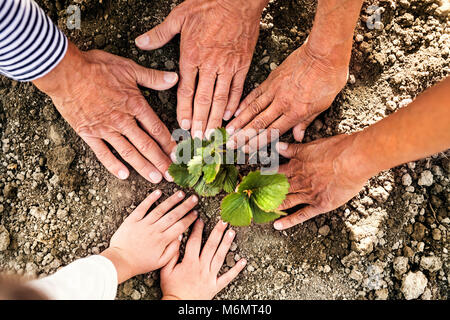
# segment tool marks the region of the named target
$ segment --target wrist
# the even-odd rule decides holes
[[[110,247],[99,254],[108,259],[112,262],[115,267],[117,272],[118,282],[119,284],[137,275],[133,271],[132,273],[132,268],[123,254],[121,249],[114,247]]]
[[[377,174],[382,170],[376,160],[371,156],[369,151],[371,143],[367,142],[362,132],[357,132],[350,135],[346,135],[343,150],[340,154],[337,161],[337,170],[344,172],[346,176],[351,177],[353,181],[362,180],[368,180]]]
[[[37,88],[53,98],[56,97],[65,97],[70,96],[73,92],[73,86],[77,84],[83,79],[80,71],[86,64],[83,54],[73,43],[69,42],[68,48],[66,54],[59,64],[50,72],[43,77],[40,78],[33,81],[33,83]]]
[[[231,8],[234,10],[239,10],[244,16],[248,16],[250,17],[254,16],[260,18],[262,12],[269,2],[269,0],[254,0],[250,1],[234,0],[217,0],[219,4],[226,8]]]

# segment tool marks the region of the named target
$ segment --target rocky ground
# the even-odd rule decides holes
[[[450,160],[446,152],[384,172],[371,179],[359,195],[341,208],[284,232],[277,232],[269,225],[238,229],[235,243],[226,260],[227,269],[241,257],[248,257],[249,265],[230,287],[218,295],[220,299],[448,299],[449,286],[448,241],[450,197]],[[120,181],[112,177],[98,162],[93,154],[62,119],[48,98],[31,85],[0,78],[0,268],[11,273],[34,277],[52,273],[75,259],[100,252],[108,245],[109,238],[124,218],[154,187],[133,173],[128,181]],[[382,0],[365,2],[361,20],[356,31],[349,83],[330,108],[315,121],[307,131],[306,140],[360,130],[403,107],[422,91],[449,74],[450,32],[448,25],[449,5],[447,0]],[[101,49],[128,57],[146,66],[166,70],[178,70],[178,38],[162,49],[147,53],[136,49],[133,41],[136,36],[162,21],[177,1],[39,0],[41,5],[77,45],[84,49]],[[246,86],[246,93],[262,81],[291,52],[303,43],[311,27],[315,6],[312,0],[275,0],[264,10],[260,37]],[[118,299],[160,299],[158,272],[131,279],[119,287]],[[171,130],[177,128],[175,113],[176,99],[175,90],[159,93],[144,89],[144,95]],[[200,211],[210,230],[218,218],[221,196],[213,199],[201,199]],[[69,4],[79,4],[82,14],[82,30],[69,30],[65,27],[66,9]],[[159,186],[168,195],[178,188],[173,184],[163,183]],[[366,22],[373,13],[382,17],[371,29]],[[292,136],[286,134],[285,141],[293,141]]]

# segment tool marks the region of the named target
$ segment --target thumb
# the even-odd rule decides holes
[[[290,144],[283,142],[279,142],[276,144],[276,148],[280,155],[287,158],[292,158],[296,157],[300,154],[300,150],[303,148],[303,144]]]
[[[144,67],[134,63],[133,67],[136,81],[139,85],[156,90],[166,90],[174,86],[178,81],[178,77],[177,73],[173,72],[169,72],[161,71]]]
[[[154,27],[154,28],[140,36],[135,40],[136,45],[141,49],[146,50],[153,50],[161,47],[168,43],[175,35],[181,31],[183,19],[180,19],[172,14],[168,14],[170,15],[160,24]]]

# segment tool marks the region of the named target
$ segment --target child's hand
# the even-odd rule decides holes
[[[205,245],[200,255],[201,242],[202,238],[203,222],[199,219],[195,224],[191,235],[187,243],[184,257],[182,262],[177,265],[178,255],[174,256],[169,262],[161,271],[161,287],[163,294],[163,299],[198,300],[204,300],[211,299],[226,286],[240,273],[247,263],[246,259],[241,259],[236,265],[223,275],[218,278],[218,273],[224,262],[227,253],[235,236],[234,230],[229,230],[222,240],[223,233],[228,225],[221,221],[216,225]]]
[[[156,190],[145,199],[125,220],[112,237],[109,248],[101,254],[112,261],[116,268],[118,275],[118,281],[120,283],[136,275],[146,273],[158,269],[167,264],[173,257],[179,253],[179,247],[182,233],[194,222],[197,217],[197,212],[194,211],[186,215],[198,202],[198,198],[194,195],[175,208],[175,206],[186,196],[181,190],[174,194],[146,215],[149,209],[161,195],[161,190]]]

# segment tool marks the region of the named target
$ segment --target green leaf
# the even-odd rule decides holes
[[[217,174],[215,180],[210,184],[214,187],[219,187],[221,190],[223,187],[224,181],[226,177],[227,173],[227,171],[223,168],[221,168]]]
[[[190,174],[197,176],[201,176],[202,172],[203,163],[202,156],[200,155],[195,155],[189,162],[187,167]]]
[[[285,198],[289,190],[289,183],[285,175],[283,174],[261,175],[260,171],[255,171],[246,176],[238,187],[238,192],[245,193],[250,196],[250,197],[258,207],[267,212],[273,211],[279,207]]]
[[[173,177],[174,181],[174,182],[183,187],[193,187],[197,182],[199,178],[199,176],[195,176],[190,174],[186,165],[182,164],[178,164],[172,163],[169,168],[169,174]]]
[[[205,180],[207,184],[208,184],[212,183],[215,179],[220,169],[221,165],[220,163],[211,163],[213,164],[206,165],[203,167],[203,171],[204,175],[203,177]]]
[[[213,184],[207,184],[203,177],[201,178],[199,182],[195,185],[194,189],[199,195],[208,197],[217,195],[221,190],[221,187],[217,187],[212,185]]]
[[[259,224],[267,223],[273,221],[281,216],[276,212],[278,211],[273,211],[267,212],[258,207],[251,199],[250,201],[250,206],[252,210],[253,218],[253,222]]]
[[[222,200],[221,207],[221,212],[222,220],[229,223],[233,226],[247,226],[251,224],[252,217],[252,213],[248,199],[245,194],[237,193],[231,193]]]
[[[238,175],[238,171],[234,165],[226,165],[225,168],[226,172],[226,176],[224,180],[223,189],[228,193],[234,192],[237,184]]]

